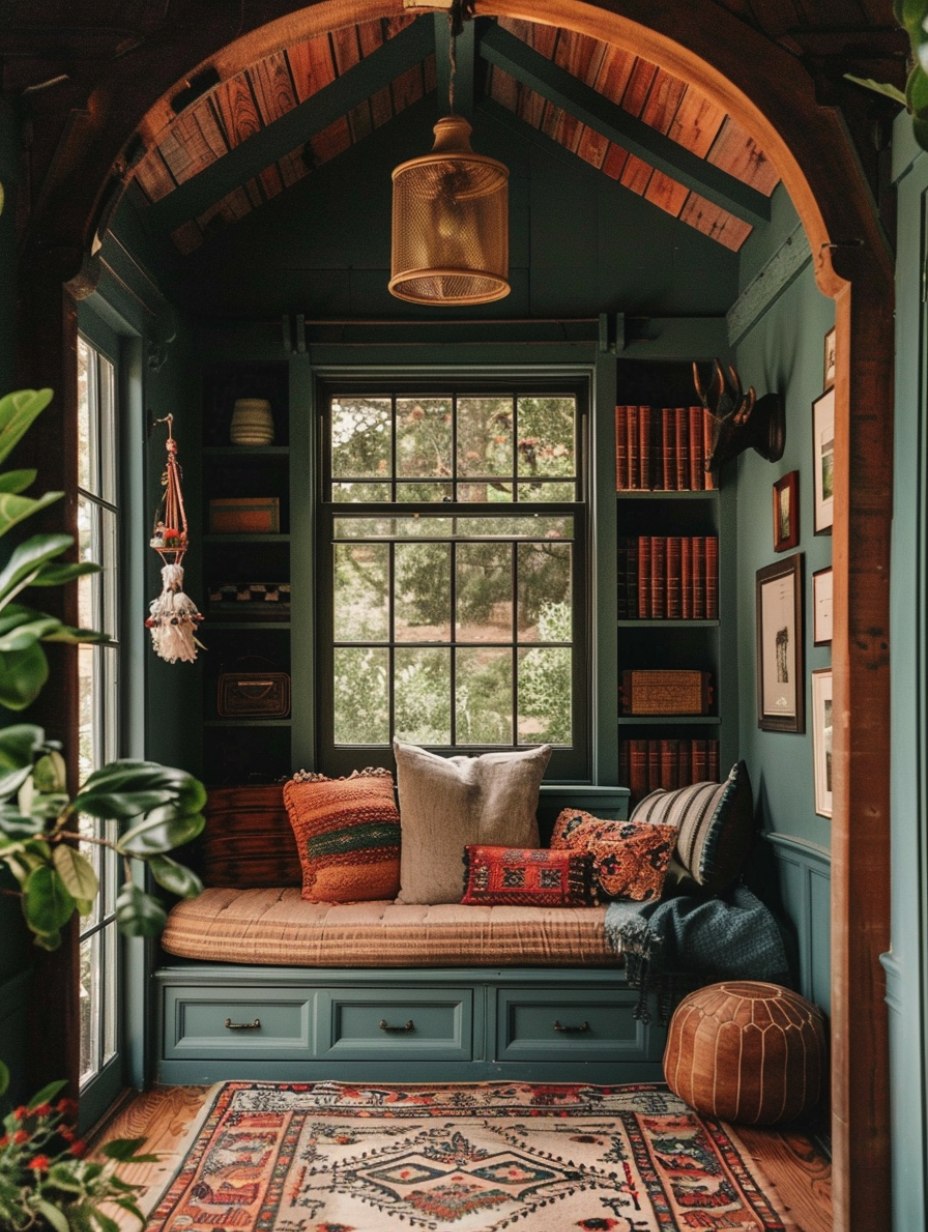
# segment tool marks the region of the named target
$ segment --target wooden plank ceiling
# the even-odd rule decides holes
[[[165,225],[178,249],[186,254],[200,246],[214,229],[231,225],[390,121],[436,88],[436,60],[433,18],[407,15],[342,28],[266,55],[223,81],[209,78],[150,112],[140,133],[148,149],[133,171],[155,221]],[[691,85],[625,49],[568,31],[520,20],[476,23],[474,97],[504,110],[523,133],[552,141],[622,187],[735,252],[751,233],[779,179],[775,169],[751,135]]]

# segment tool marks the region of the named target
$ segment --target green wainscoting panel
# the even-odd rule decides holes
[[[830,899],[831,885],[829,852],[782,834],[768,833],[765,837],[775,860],[779,901],[776,905],[790,923],[794,932],[797,990],[828,1013],[830,1009]]]

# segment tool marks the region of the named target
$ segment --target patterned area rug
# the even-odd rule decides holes
[[[774,1208],[736,1142],[717,1121],[699,1117],[663,1086],[538,1085],[521,1083],[383,1086],[323,1082],[298,1084],[227,1082],[212,1089],[205,1113],[177,1173],[152,1211],[148,1232],[213,1232],[217,1229],[262,1232],[497,1232],[511,1228],[535,1232],[664,1232],[668,1230],[725,1229],[740,1232],[788,1232],[797,1226]]]

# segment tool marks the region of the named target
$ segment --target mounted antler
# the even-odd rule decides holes
[[[745,391],[736,367],[729,365],[727,373],[716,358],[708,390],[702,385],[697,363],[693,361],[693,375],[696,392],[703,407],[708,410],[713,419],[711,452],[706,462],[706,470],[716,473],[726,461],[751,447],[768,461],[777,461],[782,457],[785,441],[785,420],[782,400],[778,394],[767,394],[758,400],[753,385]]]

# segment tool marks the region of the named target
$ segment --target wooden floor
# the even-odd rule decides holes
[[[818,1149],[811,1146],[807,1136],[792,1132],[739,1127],[733,1131],[744,1145],[746,1154],[769,1180],[774,1204],[779,1211],[789,1213],[801,1232],[832,1232],[831,1166]],[[125,1180],[144,1186],[150,1195],[156,1196],[173,1173],[178,1150],[199,1111],[208,1088],[189,1086],[156,1088],[129,1100],[107,1124],[93,1145],[118,1137],[145,1137],[147,1152],[161,1155],[159,1163],[123,1169],[121,1174]],[[137,1222],[126,1215],[121,1218],[114,1212],[120,1227],[137,1229]],[[144,1193],[139,1204],[147,1210]]]

